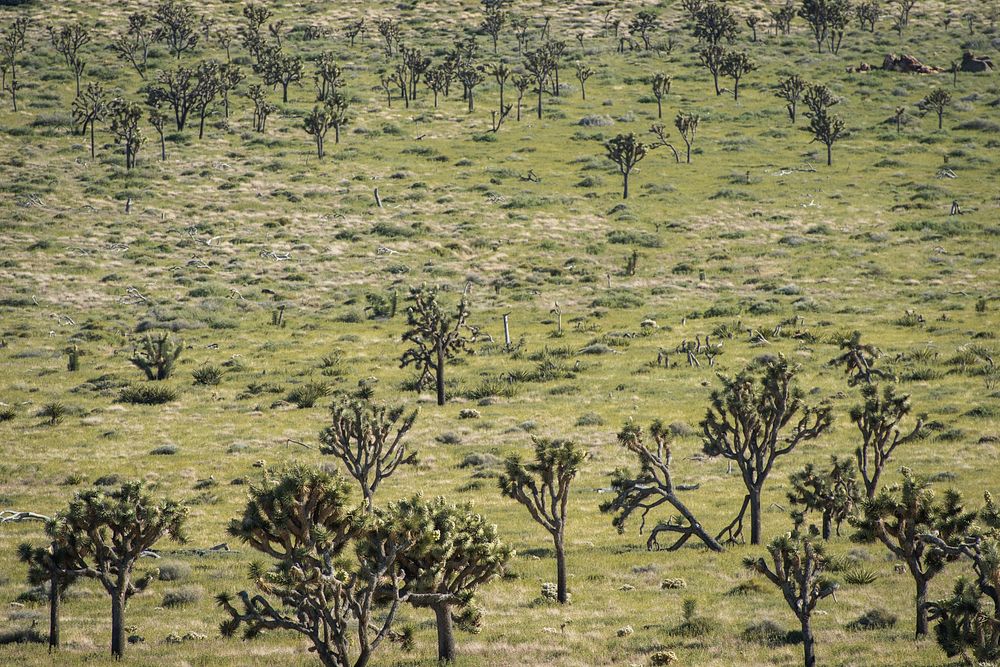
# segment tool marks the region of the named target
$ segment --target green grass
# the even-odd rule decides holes
[[[698,429],[716,373],[733,373],[758,355],[783,353],[803,366],[799,383],[813,401],[831,399],[838,418],[830,434],[779,461],[764,491],[766,537],[789,530],[788,475],[803,464],[852,454],[858,436],[846,413],[859,397],[827,362],[838,354],[837,337],[860,328],[935,429],[927,440],[899,449],[884,480],[893,483],[902,464],[964,491],[972,505],[994,488],[1000,443],[995,373],[966,353],[975,344],[997,355],[1000,238],[995,75],[923,76],[845,70],[896,51],[946,68],[968,40],[998,61],[986,20],[971,38],[965,25],[941,26],[946,3],[921,0],[901,40],[884,18],[874,36],[851,27],[838,56],[817,53],[800,19],[789,36],[738,40],[761,66],[742,81],[740,101],[715,96],[677,6],[660,11],[676,42],[672,53],[614,52],[615,42],[600,36],[603,4],[517,2],[515,11],[552,17],[552,32],[569,44],[560,75],[566,89],[536,119],[529,90],[520,122],[510,118],[493,138],[488,132],[497,86],[483,82],[472,115],[455,91],[435,109],[423,88],[408,110],[396,98],[387,110],[376,72],[386,65],[374,30],[352,52],[340,29],[348,18],[402,13],[405,39],[438,62],[458,31],[479,23],[478,2],[271,2],[288,30],[316,23],[332,36],[304,42],[299,30],[285,36],[286,49],[310,58],[329,48],[344,68],[352,121],[321,162],[300,122],[315,102],[311,81],[292,89],[262,135],[252,131],[249,102],[235,95],[228,123],[215,111],[200,142],[195,128],[168,134],[165,163],[152,130],[131,174],[103,124],[97,127],[97,159],[66,124],[74,80],[40,26],[77,19],[96,27],[84,82],[99,79],[138,100],[139,78],[100,47],[126,22],[124,6],[74,1],[0,9],[0,27],[21,11],[38,18],[22,62],[18,114],[3,97],[0,115],[0,507],[51,514],[101,477],[140,478],[190,506],[190,544],[161,544],[163,556],[185,573],[182,581],[155,582],[129,605],[128,622],[145,641],[126,648],[129,664],[315,665],[299,637],[275,632],[248,644],[220,638],[214,595],[246,586],[246,567],[259,556],[225,535],[261,462],[334,462],[289,440],[315,446],[333,390],[355,390],[359,379],[377,377],[375,397],[422,407],[408,440],[421,457],[379,489],[382,502],[420,491],[473,502],[518,551],[509,578],[482,589],[483,632],[458,637],[459,665],[646,665],[656,651],[674,651],[684,665],[801,664],[800,645],[740,638],[748,627],[768,619],[791,631],[794,619],[775,589],[750,587],[740,561],[763,550],[740,545],[718,555],[695,547],[648,553],[634,523],[620,536],[598,509],[614,468],[633,465],[614,439],[625,420],[676,424],[674,459],[677,483],[700,485],[683,498],[712,533],[728,523],[744,494],[723,460],[702,460]],[[820,665],[949,665],[934,640],[912,641],[912,581],[895,571],[883,547],[850,543],[847,526],[829,549],[838,558],[860,550],[871,583],[844,586],[815,621]],[[592,454],[572,491],[568,546],[573,604],[565,608],[537,600],[556,573],[548,535],[495,489],[495,461],[511,452],[529,453],[532,435],[574,438]],[[412,375],[399,367],[405,289],[422,281],[469,293],[473,323],[494,338],[449,368],[448,406],[403,389]],[[632,175],[627,203],[601,142],[622,131],[648,135],[657,110],[645,80],[661,69],[675,77],[663,111],[667,126],[679,110],[703,116],[690,166],[654,150]],[[793,70],[834,89],[851,135],[835,145],[833,167],[803,129],[791,126],[771,86]],[[109,598],[85,581],[65,600],[61,664],[106,664],[110,630]],[[186,345],[167,386],[177,397],[159,406],[119,402],[122,390],[147,384],[127,359],[149,329],[173,331]],[[43,538],[38,523],[0,528],[0,601],[13,602],[28,589],[15,546]],[[656,367],[657,352],[721,329],[731,332],[714,367]],[[387,648],[376,664],[436,665],[432,614],[405,609],[418,641],[412,653]],[[0,617],[11,633],[46,628],[45,604],[26,600]],[[51,665],[44,643],[0,645],[0,664]],[[954,94],[943,132],[914,105],[939,85]],[[241,23],[241,3],[206,0],[196,8],[230,29]],[[876,608],[899,618],[891,628],[851,633],[846,626]],[[401,295],[397,317],[369,319],[368,295]],[[931,583],[931,597],[944,596],[967,566],[956,563]],[[701,634],[679,633],[685,597],[695,599]],[[595,68],[583,102],[571,73],[578,58]],[[899,136],[887,121],[902,104],[912,117]],[[159,44],[152,50],[151,72],[175,64]],[[207,366],[225,371],[218,385],[192,381]],[[502,314],[509,313],[514,352],[503,352]],[[77,344],[81,370],[67,373],[65,350]],[[510,33],[500,43],[503,57],[519,62]],[[52,403],[64,407],[55,424],[39,412]],[[232,53],[256,83],[237,39]],[[687,581],[684,590],[660,589],[665,578]],[[624,275],[633,248],[639,252],[636,275]],[[601,127],[579,125],[590,115],[614,121]],[[480,37],[481,61],[493,60],[487,37]],[[225,56],[213,46],[184,59]],[[747,329],[764,332],[769,344],[752,343]],[[283,305],[284,326],[272,325],[272,313]],[[966,214],[947,216],[954,199]],[[164,605],[172,590],[186,602]],[[224,541],[232,551],[205,551]],[[207,637],[174,643],[190,632]]]

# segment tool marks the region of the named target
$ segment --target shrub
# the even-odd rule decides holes
[[[599,414],[593,412],[589,412],[580,416],[576,421],[576,427],[587,426],[602,426],[606,423]]]
[[[191,568],[188,564],[178,561],[166,561],[159,565],[158,570],[158,579],[161,581],[180,581],[188,578],[191,573]]]
[[[160,446],[159,446],[150,451],[150,455],[173,455],[177,453],[179,449],[176,445],[172,444],[165,444]]]
[[[59,402],[53,402],[43,405],[37,414],[38,417],[46,418],[48,424],[53,426],[62,422],[68,411],[65,405]]]
[[[741,634],[741,638],[744,642],[764,645],[765,646],[774,647],[796,642],[798,633],[785,631],[782,627],[770,620],[763,620],[747,626]]]
[[[862,586],[871,584],[878,579],[878,574],[874,571],[857,564],[855,564],[845,571],[844,578],[845,582],[852,585]]]
[[[326,383],[318,382],[309,382],[305,384],[295,388],[288,394],[288,401],[294,404],[300,409],[307,408],[312,408],[318,400],[330,394],[330,387]]]
[[[16,415],[16,409],[12,406],[2,405],[4,406],[0,406],[0,422],[4,422],[9,421],[14,419]]]
[[[194,384],[199,385],[214,386],[219,384],[224,373],[223,369],[219,367],[211,365],[205,365],[191,372],[194,379]]]
[[[198,602],[201,598],[204,590],[198,586],[185,586],[172,589],[165,592],[161,605],[168,608],[184,606]]]
[[[155,405],[162,404],[176,400],[177,396],[177,392],[172,388],[157,384],[145,384],[141,385],[130,385],[123,388],[119,395],[119,401],[124,403],[148,405]]]
[[[894,627],[898,620],[896,616],[885,610],[880,608],[876,608],[867,611],[859,618],[847,624],[847,629],[857,631],[884,629]]]

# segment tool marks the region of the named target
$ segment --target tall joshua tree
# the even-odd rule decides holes
[[[103,120],[107,107],[108,101],[103,88],[100,83],[88,83],[86,90],[73,101],[73,114],[74,122],[80,129],[81,134],[87,133],[89,127],[90,149],[91,158],[95,158],[95,128],[96,122]]]
[[[620,134],[605,143],[605,148],[608,158],[616,164],[623,179],[623,199],[627,199],[629,192],[629,176],[638,163],[648,154],[647,146],[638,140],[634,133]]]
[[[726,59],[727,53],[726,49],[717,45],[710,45],[699,52],[699,56],[704,67],[709,70],[713,77],[714,87],[716,95],[721,95],[721,90],[719,86],[719,77],[723,72],[723,65]]]
[[[836,585],[822,576],[828,562],[819,544],[815,544],[808,538],[801,539],[791,534],[774,539],[768,547],[769,563],[764,558],[748,559],[744,564],[749,568],[763,575],[780,589],[786,602],[800,622],[803,645],[805,667],[816,667],[815,641],[812,629],[811,619],[817,605],[823,599],[835,593]]]
[[[686,145],[686,163],[691,164],[691,152],[692,146],[695,140],[700,121],[700,116],[695,114],[679,112],[675,119],[675,126],[680,133]]]
[[[762,513],[761,494],[766,481],[777,459],[790,453],[800,444],[817,438],[832,425],[832,408],[826,404],[816,407],[806,405],[794,383],[797,369],[789,365],[782,355],[748,367],[734,378],[721,377],[723,388],[712,392],[710,408],[701,424],[704,452],[710,456],[721,456],[737,464],[746,488],[751,520],[751,544],[761,544],[762,534],[761,517]]]
[[[14,112],[17,112],[17,92],[21,87],[17,75],[17,61],[25,47],[25,41],[29,20],[25,17],[21,16],[14,20],[0,35],[0,78],[3,90],[10,93]]]
[[[586,453],[570,441],[534,438],[534,460],[526,463],[514,454],[505,461],[504,470],[499,479],[500,489],[503,495],[514,499],[525,506],[534,520],[546,529],[553,538],[557,564],[557,598],[560,603],[567,603],[569,599],[567,584],[565,545],[565,533],[570,485],[586,457]]]
[[[123,147],[125,154],[125,169],[130,170],[135,167],[138,152],[145,140],[144,136],[139,125],[142,117],[142,109],[139,104],[127,101],[120,98],[116,98],[108,104],[108,115],[110,119],[110,130],[115,139],[115,143]]]
[[[726,53],[723,59],[720,72],[724,75],[732,78],[734,83],[733,90],[734,101],[738,101],[739,95],[739,83],[743,76],[757,69],[757,65],[746,53],[731,51]]]
[[[711,46],[717,46],[724,41],[730,43],[734,41],[739,31],[739,25],[736,17],[731,7],[727,5],[715,2],[707,2],[700,6],[694,15],[694,36]]]
[[[828,166],[832,165],[832,145],[844,135],[846,127],[845,121],[839,116],[831,112],[830,108],[839,101],[824,85],[814,85],[809,88],[805,95],[805,101],[810,110],[806,114],[810,121],[809,130],[813,136],[813,141],[823,143],[827,150],[827,162]]]
[[[81,49],[92,40],[91,32],[83,25],[75,23],[58,28],[49,27],[50,40],[56,51],[62,55],[66,63],[74,73],[77,97],[81,94],[81,79],[86,64],[82,58]]]
[[[916,638],[928,634],[928,585],[930,580],[942,571],[948,562],[959,558],[958,554],[923,539],[923,534],[932,534],[949,545],[956,546],[977,517],[975,512],[965,510],[960,494],[953,490],[947,491],[942,502],[937,502],[934,492],[926,481],[914,478],[908,468],[903,468],[903,484],[881,489],[876,497],[865,502],[862,514],[852,520],[859,530],[854,539],[861,541],[877,539],[896,557],[904,562],[912,575],[916,588]]]
[[[657,101],[657,118],[662,120],[662,101],[669,93],[672,82],[672,77],[663,73],[657,73],[653,76],[652,83],[652,92]]]
[[[868,499],[874,498],[878,490],[883,470],[897,447],[923,437],[923,418],[918,418],[912,430],[904,437],[898,426],[911,412],[909,395],[897,394],[893,385],[887,385],[880,396],[878,385],[863,385],[862,390],[863,403],[850,408],[850,417],[860,431],[862,442],[854,453]]]
[[[524,67],[530,74],[537,88],[537,115],[538,119],[542,119],[542,98],[546,82],[550,77],[556,65],[555,59],[549,49],[543,46],[533,51],[529,51],[525,53]]]
[[[640,464],[640,472],[635,474],[625,469],[619,469],[613,474],[611,486],[616,494],[614,498],[602,504],[600,508],[602,512],[614,512],[613,524],[621,534],[632,514],[639,512],[641,517],[640,532],[644,529],[648,513],[664,505],[672,506],[681,515],[666,522],[659,522],[650,532],[647,542],[647,549],[659,548],[658,537],[660,533],[675,533],[681,536],[667,549],[672,551],[680,548],[693,536],[699,539],[712,551],[722,551],[723,547],[716,538],[707,533],[700,523],[679,497],[678,488],[673,481],[672,458],[669,432],[660,421],[654,421],[648,430],[656,446],[655,452],[643,442],[643,429],[629,422],[618,434],[618,443],[637,457]]]
[[[807,86],[804,80],[798,74],[794,74],[787,77],[780,82],[775,92],[776,96],[782,99],[786,102],[786,109],[788,113],[792,124],[794,124],[796,120],[798,102]]]
[[[49,651],[60,648],[60,609],[63,596],[68,588],[77,578],[71,571],[74,566],[70,552],[53,543],[46,547],[35,547],[28,543],[24,543],[18,546],[19,560],[28,566],[28,580],[30,584],[38,586],[48,584],[48,591],[50,611],[49,628]]]
[[[952,100],[951,95],[948,91],[940,88],[936,88],[927,95],[921,102],[921,106],[936,113],[938,120],[938,129],[943,129],[943,116],[945,112],[950,105]]]
[[[594,74],[594,70],[592,68],[581,63],[578,61],[575,65],[575,75],[580,84],[582,99],[586,101],[586,81]]]
[[[387,514],[393,517],[392,525],[413,531],[433,534],[435,539],[424,543],[425,548],[408,550],[402,554],[399,561],[405,583],[404,590],[412,606],[431,608],[435,614],[438,639],[438,659],[443,662],[453,662],[456,656],[454,626],[472,632],[479,632],[482,617],[475,604],[477,589],[502,574],[513,553],[512,549],[501,541],[495,525],[489,523],[468,504],[454,505],[439,497],[428,501],[418,495],[410,499],[396,502],[387,509]]]
[[[320,453],[334,456],[341,461],[351,476],[360,484],[366,510],[371,511],[374,507],[374,496],[381,483],[393,475],[400,465],[416,463],[416,453],[408,452],[404,439],[417,418],[417,411],[406,414],[403,407],[389,407],[365,398],[344,398],[336,399],[331,408],[331,424],[320,433]]]
[[[158,26],[154,34],[156,39],[166,43],[171,53],[179,60],[184,52],[191,50],[197,45],[199,38],[197,20],[191,5],[181,0],[163,0],[155,7],[152,18]]]
[[[146,493],[142,482],[127,482],[116,490],[92,489],[78,492],[66,510],[59,512],[45,527],[53,542],[53,548],[64,551],[69,565],[66,571],[69,575],[97,579],[112,598],[112,627],[111,654],[116,659],[121,659],[125,646],[125,613],[128,602],[135,594],[145,589],[152,580],[151,576],[134,579],[134,570],[138,560],[161,539],[168,536],[179,541],[184,541],[183,527],[187,511],[179,503],[169,500],[156,501]]]
[[[419,390],[427,387],[433,378],[436,389],[438,405],[445,405],[445,369],[447,361],[466,349],[471,340],[466,333],[466,320],[469,314],[468,302],[463,298],[458,304],[454,315],[448,315],[438,301],[438,289],[424,285],[410,289],[409,299],[411,303],[407,308],[407,323],[410,328],[403,334],[403,341],[411,346],[402,353],[401,368],[414,365],[420,373],[416,383]]]

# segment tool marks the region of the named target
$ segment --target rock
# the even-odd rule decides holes
[[[864,72],[871,72],[874,68],[868,63],[863,61],[856,67],[847,67],[847,73]]]
[[[460,411],[459,416],[460,419],[478,419],[481,415],[479,411],[474,409],[469,408],[465,408]]]
[[[964,51],[960,66],[959,71],[975,73],[991,71],[994,67],[990,56],[975,56],[969,51]]]
[[[931,66],[925,65],[913,56],[904,55],[889,54],[885,56],[882,69],[888,71],[894,71],[908,73],[916,73],[927,74],[940,72],[941,70]]]
[[[616,632],[617,637],[621,638],[626,637],[634,633],[632,626],[628,625],[618,629]]]
[[[650,665],[658,667],[674,664],[678,662],[677,655],[672,651],[660,651],[652,654],[650,657]]]
[[[670,578],[668,579],[664,579],[661,583],[661,590],[674,589],[687,589],[687,582],[682,578]]]

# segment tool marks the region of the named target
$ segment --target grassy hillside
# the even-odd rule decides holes
[[[423,85],[407,108],[395,93],[389,109],[379,72],[394,68],[373,28],[352,48],[342,29],[349,20],[396,17],[404,41],[437,62],[482,19],[476,2],[272,2],[284,49],[306,59],[305,80],[290,90],[260,134],[252,128],[253,104],[234,92],[228,121],[216,105],[199,140],[197,122],[165,136],[166,161],[148,122],[136,169],[129,170],[105,123],[97,123],[95,159],[73,124],[74,77],[44,28],[78,21],[92,30],[82,83],[100,81],[109,93],[142,102],[142,87],[176,62],[161,42],[151,46],[147,82],[105,47],[146,2],[66,2],[0,7],[0,30],[22,15],[33,19],[18,68],[18,112],[5,94],[0,105],[0,408],[0,508],[53,514],[79,489],[136,477],[190,507],[189,545],[161,544],[162,559],[140,568],[179,564],[183,580],[157,582],[129,604],[129,623],[144,641],[127,647],[126,661],[143,665],[316,665],[299,636],[275,632],[249,643],[220,638],[214,595],[246,586],[247,565],[261,557],[225,534],[259,468],[291,461],[337,467],[315,449],[330,399],[299,409],[289,398],[297,388],[321,382],[331,393],[377,377],[376,398],[421,408],[408,442],[421,456],[378,491],[382,502],[419,492],[473,502],[517,551],[510,576],[481,590],[484,630],[459,637],[459,665],[645,665],[656,651],[673,650],[684,665],[801,664],[800,646],[763,646],[739,638],[749,623],[769,618],[790,629],[795,621],[775,588],[744,597],[726,594],[749,577],[741,562],[764,548],[738,544],[717,555],[691,543],[677,552],[647,551],[636,521],[620,536],[599,508],[615,468],[636,465],[614,438],[624,422],[672,424],[675,477],[698,488],[682,497],[712,533],[729,523],[746,491],[722,458],[704,458],[698,429],[712,389],[761,354],[782,354],[802,367],[797,382],[811,403],[830,400],[837,416],[832,431],[779,461],[764,491],[764,539],[789,531],[788,476],[804,464],[852,454],[860,438],[847,413],[860,394],[830,362],[843,335],[860,329],[930,426],[929,437],[898,449],[883,481],[896,482],[903,464],[980,504],[984,489],[999,490],[1000,414],[997,370],[981,355],[997,355],[1000,230],[1000,85],[995,74],[848,72],[862,61],[879,67],[887,53],[908,54],[946,71],[964,48],[996,58],[1000,38],[984,10],[971,32],[952,3],[920,0],[901,36],[884,17],[871,35],[852,21],[839,54],[819,53],[801,18],[788,36],[743,27],[735,45],[760,65],[740,83],[740,99],[715,94],[679,3],[515,2],[512,12],[529,17],[533,45],[546,18],[553,38],[566,40],[559,96],[545,95],[540,120],[529,89],[521,116],[489,131],[499,91],[490,77],[475,88],[471,114],[457,83],[436,108]],[[867,586],[844,584],[816,618],[819,663],[826,665],[950,665],[933,639],[913,642],[913,583],[879,544],[853,544],[846,527],[829,545],[831,555],[860,560],[879,577]],[[591,454],[572,490],[567,541],[573,603],[564,607],[540,600],[540,586],[555,579],[550,538],[520,506],[500,496],[495,478],[504,455],[531,452],[531,435],[573,439]],[[468,294],[472,324],[493,337],[449,366],[447,406],[407,389],[413,369],[399,369],[407,289],[425,282],[442,288],[449,304]],[[108,664],[109,599],[95,583],[71,588],[64,606],[63,652],[51,659],[43,644],[0,645],[0,664]],[[679,111],[701,115],[690,165],[661,148],[650,152],[632,175],[628,201],[602,142],[631,131],[650,143],[658,109],[648,80],[661,70],[674,78],[662,112],[675,147],[684,148],[672,121]],[[792,125],[773,87],[792,72],[833,89],[849,133],[833,146],[833,166],[799,121]],[[11,631],[48,624],[45,602],[30,595],[15,547],[44,537],[37,522],[0,526],[0,625]],[[312,60],[329,50],[343,69],[350,122],[321,161],[301,124],[315,103]],[[178,398],[160,406],[118,401],[122,386],[147,384],[128,359],[145,334],[167,330],[185,346],[169,386]],[[643,5],[659,12],[658,49],[616,52],[617,40],[603,34],[602,19],[609,8],[625,23]],[[210,39],[180,57],[183,64],[227,57],[215,37],[242,25],[242,3],[203,0],[195,11],[211,20]],[[376,664],[436,665],[433,614],[407,608],[402,619],[417,630],[414,650],[385,649]],[[706,334],[724,345],[715,366],[656,365],[657,353]],[[496,57],[488,36],[480,34],[477,62],[522,64],[517,41],[506,28]],[[900,617],[894,628],[856,633],[845,626],[875,606]],[[678,632],[684,598],[694,598],[711,631],[692,637]],[[942,129],[916,105],[936,87],[952,92]],[[931,598],[943,597],[967,564],[954,564],[931,583]],[[208,364],[225,370],[219,385],[195,385],[192,373]],[[370,318],[369,297],[399,302],[394,318]],[[518,378],[508,396],[477,399],[503,374]],[[230,51],[250,83],[261,83],[236,37]],[[583,100],[573,72],[577,60],[594,69]],[[730,2],[741,16],[767,13],[763,3]],[[66,413],[55,425],[37,413],[56,402]],[[508,313],[514,350],[503,348],[503,314]],[[80,370],[67,371],[67,349],[80,350]],[[666,578],[684,578],[686,590],[660,590]],[[164,595],[181,592],[188,602],[164,607]],[[632,251],[639,253],[634,276],[624,270]],[[306,26],[317,26],[324,36],[306,40]],[[901,132],[894,123],[898,106],[906,108]],[[168,642],[191,631],[205,638]],[[230,552],[205,552],[224,541]]]

